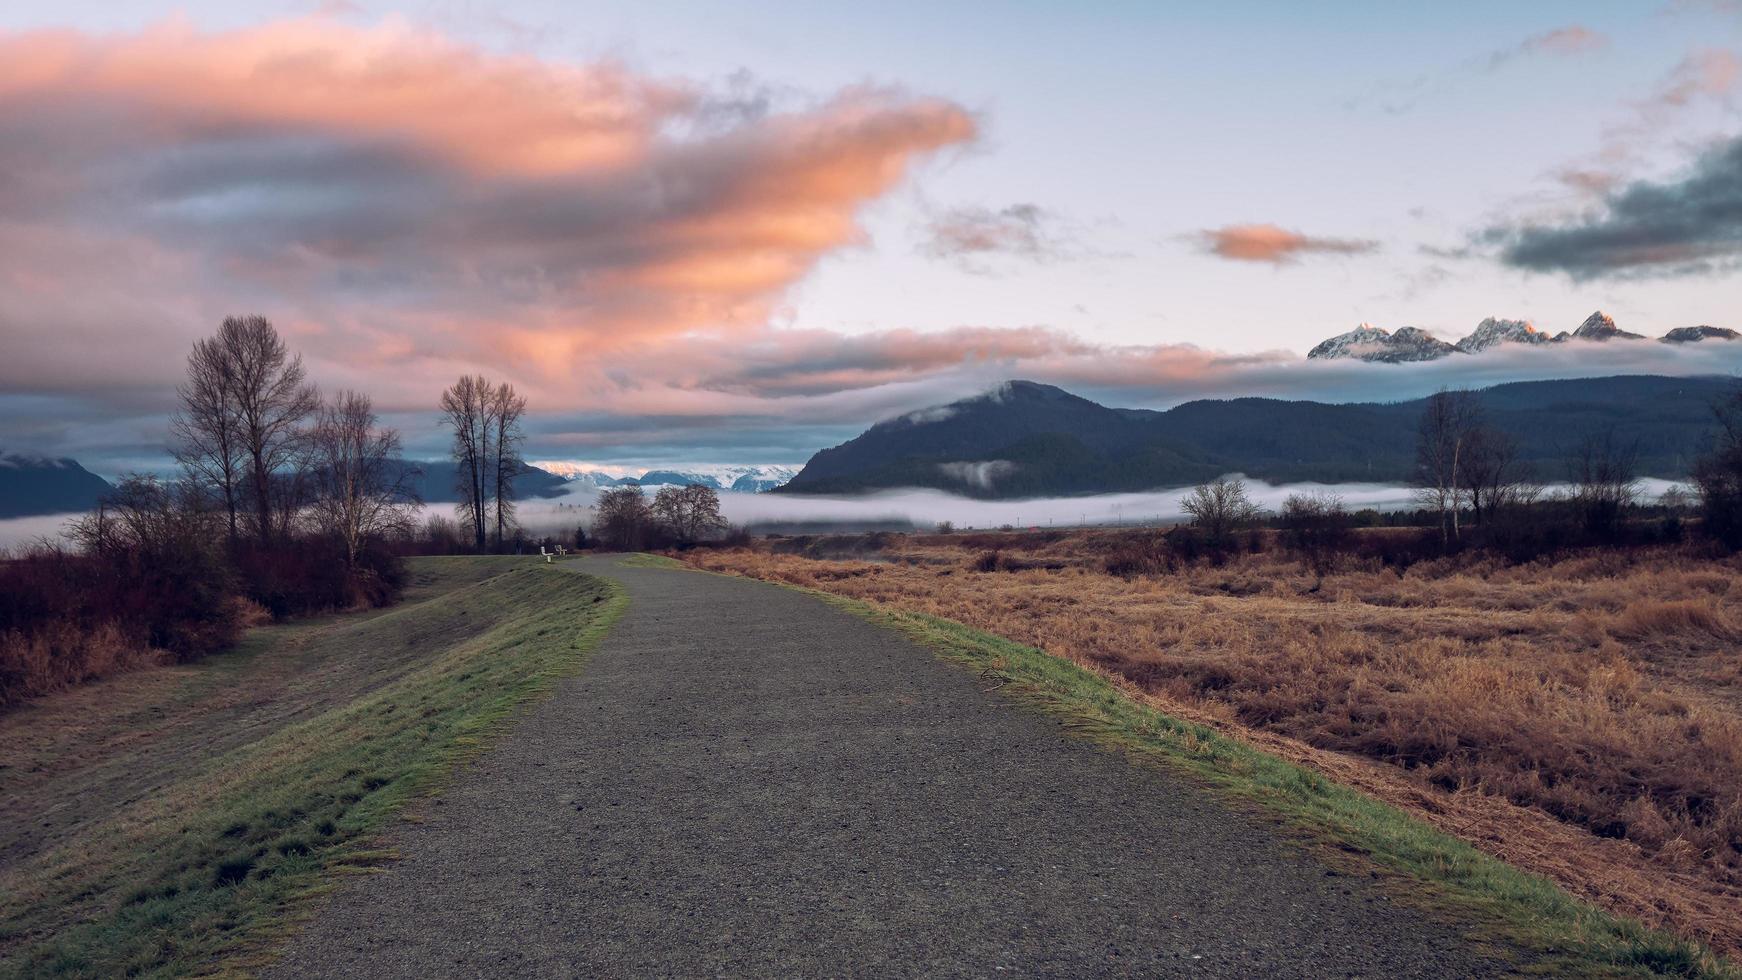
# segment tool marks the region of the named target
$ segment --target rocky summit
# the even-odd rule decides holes
[[[1309,359],[1354,358],[1370,362],[1393,363],[1433,360],[1457,351],[1455,347],[1416,327],[1403,327],[1393,332],[1364,323],[1353,330],[1321,342],[1308,353]]]
[[[1742,339],[1742,335],[1735,330],[1704,325],[1675,328],[1667,332],[1660,340],[1666,343],[1681,343],[1698,342],[1710,339],[1732,341]]]
[[[1465,353],[1475,353],[1503,343],[1541,344],[1550,342],[1549,336],[1537,330],[1529,320],[1516,320],[1488,317],[1481,322],[1472,333],[1456,343],[1454,347]]]
[[[1613,318],[1601,311],[1595,311],[1571,335],[1573,339],[1604,341],[1615,339],[1645,339],[1643,335],[1623,330],[1618,327]]]

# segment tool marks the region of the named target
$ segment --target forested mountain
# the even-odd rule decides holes
[[[85,511],[93,508],[101,496],[114,488],[70,459],[16,454],[0,454],[0,519]],[[450,461],[403,461],[398,464],[413,471],[406,480],[407,487],[424,503],[450,503],[456,501],[455,464]],[[515,479],[516,496],[521,499],[561,496],[570,487],[564,478],[524,464]]]
[[[405,462],[401,464],[416,470],[407,481],[408,486],[423,503],[450,503],[458,500],[456,485],[456,464],[450,460]],[[560,496],[568,489],[568,481],[562,477],[523,463],[514,480],[515,495],[517,499],[542,498]]]
[[[0,452],[0,518],[7,518],[82,511],[91,508],[102,495],[112,489],[108,482],[86,470],[72,459]]]
[[[1142,490],[1187,485],[1233,471],[1273,482],[1402,482],[1410,478],[1415,460],[1416,426],[1426,399],[1394,403],[1333,404],[1260,398],[1192,401],[1163,412],[1106,407],[1049,385],[1013,380],[989,393],[883,422],[843,445],[820,451],[780,493],[848,493],[895,487],[930,487],[984,497],[1012,497]],[[1619,376],[1610,378],[1525,382],[1496,386],[1480,393],[1488,422],[1518,440],[1522,458],[1546,482],[1564,479],[1572,455],[1586,438],[1611,432],[1622,445],[1638,445],[1640,475],[1682,477],[1711,443],[1714,424],[1711,405],[1738,386],[1734,378]]]

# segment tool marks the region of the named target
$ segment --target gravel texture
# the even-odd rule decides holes
[[[394,840],[405,857],[382,873],[346,881],[288,947],[272,973],[280,977],[1148,975],[1311,977],[1454,977],[1506,973],[1449,923],[1390,900],[1369,878],[1336,873],[1259,821],[1237,815],[1195,786],[1064,735],[1058,723],[986,692],[971,673],[941,662],[910,640],[784,587],[681,570],[624,566],[598,556],[559,566],[621,580],[631,605],[582,672],[527,715]]]

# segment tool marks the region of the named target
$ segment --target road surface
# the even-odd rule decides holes
[[[1336,874],[1264,823],[1238,815],[1193,785],[1066,736],[1056,721],[986,692],[971,673],[941,662],[908,639],[780,586],[681,570],[622,566],[609,556],[559,566],[620,580],[631,604],[582,671],[526,716],[393,841],[405,857],[382,873],[347,881],[291,943],[272,972],[281,977],[916,976],[923,975],[1425,977],[1496,975],[1506,964],[1483,958],[1455,925],[1391,900],[1367,877]]]

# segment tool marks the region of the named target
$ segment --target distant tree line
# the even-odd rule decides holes
[[[616,487],[601,494],[596,505],[593,534],[598,544],[612,550],[633,551],[664,547],[690,547],[726,529],[727,525],[720,513],[718,495],[714,489],[700,484],[661,487],[650,501],[640,486]]]
[[[1315,590],[1343,555],[1359,551],[1398,565],[1469,549],[1488,550],[1520,563],[1568,548],[1682,541],[1690,527],[1713,546],[1728,551],[1742,549],[1742,388],[1712,406],[1718,422],[1716,444],[1695,464],[1691,494],[1674,487],[1653,504],[1641,500],[1637,447],[1607,430],[1583,434],[1568,453],[1564,487],[1551,493],[1519,459],[1514,441],[1486,424],[1480,397],[1469,391],[1442,391],[1428,399],[1418,425],[1416,498],[1421,510],[1388,514],[1349,511],[1340,497],[1323,492],[1290,494],[1276,515],[1267,513],[1250,498],[1244,480],[1227,476],[1192,487],[1181,502],[1190,522],[1166,532],[1120,542],[1106,560],[1108,571],[1122,575],[1154,573],[1200,559],[1219,562],[1240,551],[1258,551],[1273,542],[1294,553],[1314,576]],[[1425,519],[1431,538],[1396,534],[1358,538],[1353,532],[1358,526],[1422,527]]]

